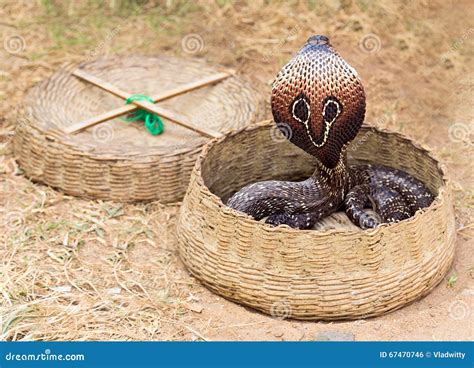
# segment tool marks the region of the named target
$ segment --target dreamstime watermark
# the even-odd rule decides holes
[[[20,107],[18,107],[16,117],[17,115],[16,125],[16,129],[19,129],[27,127],[32,126],[33,116],[31,112],[27,112],[23,109]]]
[[[5,162],[6,158],[7,147],[10,145],[13,137],[13,132],[11,135],[6,137],[6,139],[3,139],[4,135],[1,139],[0,144],[0,165],[1,165]]]
[[[452,319],[456,320],[460,320],[467,319],[470,315],[470,308],[468,304],[463,301],[459,300],[455,300],[449,305],[448,309],[449,315]]]
[[[192,33],[183,37],[181,41],[181,47],[184,52],[188,54],[196,54],[200,52],[204,49],[204,41],[202,37],[198,34]]]
[[[286,123],[278,123],[274,125],[273,125],[270,130],[270,136],[272,140],[279,143],[284,141],[289,140],[292,138],[293,131],[290,125]]]
[[[24,222],[24,216],[22,212],[20,211],[12,211],[5,214],[3,221],[2,220],[3,225],[11,230],[16,230],[20,229]]]
[[[422,19],[429,17],[430,10],[432,10],[432,5],[430,5],[431,1],[429,0],[404,0],[401,5],[408,13],[415,14]]]
[[[94,49],[90,51],[88,55],[87,60],[90,60],[97,57],[99,54],[106,46],[108,44],[112,41],[113,37],[114,39],[120,31],[123,25],[123,22],[112,29],[106,36]]]
[[[292,311],[292,309],[290,303],[286,300],[282,300],[273,303],[270,310],[270,313],[272,317],[278,319],[283,320],[291,317]]]
[[[297,25],[290,29],[272,48],[269,53],[265,54],[263,57],[263,61],[268,62],[273,55],[277,52],[279,52],[282,46],[286,43],[296,38],[296,37],[300,30],[299,26]]]
[[[19,54],[25,50],[26,48],[26,44],[25,40],[22,36],[18,35],[13,35],[6,37],[4,40],[4,48],[7,53],[14,55]]]
[[[44,353],[39,353],[35,354],[29,353],[13,353],[11,352],[5,353],[4,358],[7,361],[40,361],[38,362],[45,361],[85,361],[85,354],[53,354],[50,349],[45,349]]]
[[[458,143],[462,143],[467,144],[474,147],[474,143],[471,137],[474,133],[473,124],[456,123],[451,125],[448,129],[448,133],[449,139],[453,142]]]
[[[369,130],[363,134],[358,134],[354,140],[351,143],[348,150],[349,152],[353,152],[357,151],[360,147],[364,145],[368,139],[369,139],[375,134],[374,130],[371,129]],[[375,122],[376,127],[377,126],[384,126],[387,120],[387,116],[381,116],[383,117],[379,120]]]
[[[197,214],[192,212],[188,207],[183,208],[182,210],[181,208],[182,213],[181,222],[182,223],[184,227],[193,231],[199,230],[202,227],[197,217]]]
[[[446,59],[454,55],[459,48],[474,34],[474,28],[470,28],[459,38],[454,41],[450,50],[441,54],[441,59]]]
[[[114,129],[111,124],[107,123],[108,124],[101,124],[94,127],[92,133],[94,140],[100,143],[105,143],[109,142],[114,139],[115,134]]]
[[[369,138],[375,134],[373,130],[368,130],[370,131],[366,132],[361,136],[352,142],[352,143],[349,147],[349,151],[354,152],[358,150]]]
[[[373,33],[369,33],[365,35],[359,40],[359,49],[365,53],[375,53],[381,50],[381,41],[379,37],[375,34]]]
[[[8,151],[8,147],[12,142],[14,136],[14,132],[8,132],[5,134],[0,135],[0,165],[3,165],[6,160],[6,152]],[[21,108],[17,106],[16,115],[17,119],[16,122],[16,127],[17,131],[31,123],[32,116],[31,113],[25,113]]]

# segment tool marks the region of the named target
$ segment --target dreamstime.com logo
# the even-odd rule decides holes
[[[45,349],[44,353],[33,354],[27,353],[22,354],[9,352],[4,355],[5,361],[18,361],[16,362],[23,361],[85,361],[85,354],[52,354],[50,349]]]
[[[101,124],[99,125],[94,127],[92,132],[94,140],[100,143],[105,143],[109,142],[114,139],[115,133],[113,127],[109,124]]]
[[[468,319],[470,315],[470,309],[469,305],[465,302],[460,300],[455,300],[450,304],[448,308],[449,316],[454,320],[461,320]]]
[[[374,53],[378,52],[381,48],[381,41],[379,37],[375,34],[374,33],[370,33],[365,35],[360,39],[359,44],[359,48],[365,53]]]
[[[442,60],[454,56],[464,43],[470,39],[474,33],[474,28],[470,28],[465,32],[464,32],[462,36],[453,42],[452,46],[449,51],[445,52],[441,54],[441,58]]]
[[[369,138],[375,134],[371,129],[370,131],[369,131],[357,138],[352,143],[349,147],[349,150],[353,152],[357,151]]]
[[[24,222],[24,216],[22,212],[20,211],[12,211],[7,213],[4,217],[2,222],[5,227],[11,230],[17,230],[21,228]]]
[[[97,44],[97,45],[94,49],[90,50],[88,55],[87,60],[90,60],[97,57],[104,48],[118,35],[121,30],[123,24],[119,24],[111,30],[101,42]]]
[[[188,54],[196,54],[200,52],[204,49],[204,41],[202,37],[198,34],[196,34],[192,33],[187,35],[182,38],[181,42],[181,46],[183,51]]]
[[[284,37],[280,38],[280,39],[272,48],[269,53],[268,53],[263,57],[263,61],[268,62],[272,58],[274,54],[280,52],[281,48],[288,42],[294,40],[300,32],[300,28],[298,25],[287,31]]]
[[[7,53],[14,55],[18,54],[22,52],[26,49],[26,43],[23,37],[19,35],[11,35],[13,36],[9,36],[4,39],[4,48]]]
[[[473,124],[456,123],[451,125],[448,129],[448,135],[451,141],[457,143],[464,143],[474,147],[474,143],[472,139],[472,135],[474,134]]]
[[[274,125],[273,125],[270,130],[270,135],[272,140],[279,143],[284,141],[289,140],[292,138],[293,131],[290,125],[286,123],[278,123]]]
[[[274,318],[282,320],[286,319],[291,317],[292,311],[290,303],[286,300],[282,300],[276,302],[272,304],[270,311],[271,316]]]

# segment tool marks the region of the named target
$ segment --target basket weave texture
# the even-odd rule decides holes
[[[451,191],[445,170],[427,150],[402,135],[373,127],[364,127],[348,150],[349,163],[378,163],[404,170],[424,182],[437,197],[430,207],[401,222],[366,231],[344,224],[334,229],[319,225],[317,230],[295,230],[286,226],[274,228],[231,209],[222,204],[236,191],[248,183],[267,179],[294,180],[308,177],[314,169],[312,158],[279,136],[273,122],[267,121],[229,134],[206,145],[195,165],[188,190],[182,204],[178,224],[179,254],[191,273],[210,289],[226,298],[277,317],[314,320],[354,319],[380,315],[399,308],[427,294],[442,280],[452,263],[456,233]],[[337,220],[342,214],[332,216]]]
[[[61,190],[69,194],[81,197],[126,202],[156,200],[166,203],[180,201],[184,195],[194,163],[202,147],[209,139],[164,119],[165,133],[157,136],[150,135],[141,122],[127,123],[119,118],[114,119],[73,135],[62,133],[63,128],[124,105],[124,100],[76,78],[70,74],[78,66],[71,66],[60,71],[30,90],[25,100],[19,118],[14,144],[15,153],[21,166],[28,177]],[[101,59],[83,64],[80,68],[130,93],[153,95],[214,74],[217,70],[200,61],[193,61],[161,56],[132,56]],[[246,82],[233,76],[221,82],[160,102],[159,106],[186,116],[194,123],[221,132],[242,127],[258,120],[259,98]]]

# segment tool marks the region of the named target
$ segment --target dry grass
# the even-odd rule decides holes
[[[1,293],[2,339],[11,340],[50,339],[69,340],[295,339],[304,340],[313,339],[316,332],[324,330],[351,331],[359,339],[467,339],[473,337],[472,330],[474,262],[472,258],[474,227],[472,211],[474,200],[472,153],[473,112],[472,45],[474,36],[472,6],[467,2],[409,0],[404,2],[329,0],[325,2],[268,2],[219,1],[215,2],[147,1],[25,1],[6,1],[0,10],[0,37],[3,42],[18,34],[25,43],[18,53],[0,48],[0,168],[2,184],[0,289]],[[177,207],[157,203],[128,205],[81,200],[30,182],[15,164],[9,142],[14,132],[16,106],[27,89],[65,63],[82,61],[97,55],[139,53],[166,53],[188,58],[201,57],[212,63],[230,66],[249,78],[255,87],[268,96],[271,80],[280,67],[307,38],[314,33],[327,34],[340,52],[358,71],[364,80],[368,96],[367,120],[401,131],[431,146],[447,165],[455,181],[459,234],[457,258],[449,280],[424,299],[402,310],[374,320],[332,324],[279,321],[242,308],[212,295],[187,274],[177,255],[174,229]],[[203,41],[202,50],[195,54],[185,53],[181,44],[183,37],[191,33],[197,34]],[[363,51],[359,44],[367,34],[375,34],[380,43],[375,52]],[[468,314],[453,317],[453,304],[457,301]],[[454,123],[461,123],[461,136],[452,134]]]

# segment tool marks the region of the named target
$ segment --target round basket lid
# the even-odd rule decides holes
[[[71,73],[78,67],[67,67],[33,88],[26,97],[14,144],[19,163],[29,177],[77,196],[125,201],[150,200],[158,199],[165,203],[179,201],[184,194],[195,158],[201,147],[209,138],[164,118],[165,132],[155,137],[146,131],[143,121],[125,122],[121,116],[73,134],[64,133],[73,125],[124,105],[125,100],[76,77]],[[200,61],[192,61],[163,56],[132,56],[101,59],[80,65],[80,69],[131,94],[141,94],[152,96],[215,74],[217,70]],[[195,126],[222,133],[231,129],[240,128],[258,119],[259,98],[248,84],[234,75],[221,81],[160,102],[156,106],[183,116]]]

